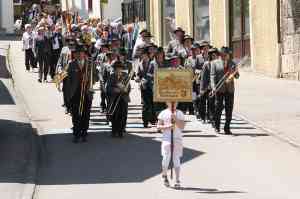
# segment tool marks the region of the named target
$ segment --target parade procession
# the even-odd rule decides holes
[[[191,0],[187,1],[175,0],[0,0],[0,192],[0,199],[80,199],[84,198],[141,199],[192,199],[201,198],[224,199],[299,199],[300,136],[299,131],[300,105],[300,83],[300,3],[296,0]]]
[[[95,18],[82,19],[79,15],[71,12],[68,9],[54,16],[38,10],[34,12],[32,21],[36,22],[35,26],[31,24],[25,24],[25,31],[22,38],[27,71],[38,69],[38,83],[48,82],[48,74],[51,80],[62,94],[64,111],[72,117],[73,143],[87,142],[93,95],[100,90],[99,113],[105,115],[107,124],[111,126],[111,138],[123,138],[127,134],[126,129],[128,113],[128,105],[132,98],[138,97],[130,95],[131,89],[131,84],[137,84],[140,92],[142,109],[142,116],[141,121],[144,128],[157,127],[157,131],[162,133],[162,159],[163,177],[165,186],[170,187],[167,172],[171,159],[175,168],[176,179],[175,188],[180,188],[179,169],[183,149],[182,142],[182,132],[184,128],[185,115],[191,115],[204,124],[210,125],[217,133],[232,134],[230,127],[234,105],[234,81],[239,78],[239,66],[243,64],[245,58],[237,65],[232,59],[232,50],[225,45],[219,49],[214,47],[207,41],[196,41],[180,27],[175,28],[171,33],[174,38],[165,46],[159,46],[154,43],[150,31],[129,25],[125,26],[120,23],[114,24]],[[225,123],[221,132],[221,116],[225,109]]]

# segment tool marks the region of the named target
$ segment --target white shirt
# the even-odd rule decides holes
[[[23,35],[22,39],[23,43],[23,47],[25,50],[32,49],[33,47],[33,37],[34,37],[33,33],[24,32]]]
[[[172,113],[170,109],[164,109],[158,116],[158,120],[162,120],[165,126],[166,125],[171,124],[171,117]],[[162,131],[162,141],[165,142],[171,142],[171,129],[166,129]],[[174,138],[174,140],[181,141],[182,139],[182,129],[180,129],[176,127],[173,134]],[[184,121],[184,115],[182,111],[178,110],[176,110],[176,116],[178,120],[180,120]]]
[[[57,36],[55,37],[54,38],[54,43],[52,43],[52,46],[54,50],[56,50],[60,48],[59,39],[58,41],[58,36]]]

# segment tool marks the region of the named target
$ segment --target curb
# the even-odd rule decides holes
[[[9,52],[6,57],[6,66],[8,70],[11,75],[11,77],[9,80],[11,83],[8,89],[16,101],[20,106],[20,107],[27,117],[32,128],[31,139],[31,148],[29,156],[30,158],[27,163],[27,167],[25,169],[28,174],[28,175],[25,179],[25,181],[24,188],[22,192],[21,199],[32,199],[34,195],[36,187],[36,184],[38,172],[38,168],[40,153],[40,146],[41,148],[40,142],[37,125],[33,122],[31,118],[32,118],[29,110],[28,105],[25,101],[22,92],[18,89],[18,85],[16,80],[15,82],[15,74],[14,65],[8,60],[12,60],[11,59]],[[8,49],[9,50],[10,48],[10,44]],[[34,183],[29,183],[29,182],[33,182]]]
[[[288,137],[283,133],[280,132],[273,129],[271,129],[250,119],[244,115],[236,112],[234,115],[242,119],[252,125],[256,128],[261,130],[283,142],[284,142],[298,149],[300,149],[300,144],[294,141]]]

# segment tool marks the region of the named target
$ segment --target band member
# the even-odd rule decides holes
[[[200,105],[200,100],[197,96],[199,95],[200,85],[200,81],[202,69],[204,62],[204,60],[201,54],[200,44],[196,43],[191,47],[192,55],[187,58],[185,62],[185,66],[186,68],[190,68],[193,72],[194,73],[193,84],[193,102],[194,110],[196,111],[196,115],[197,119],[200,119],[200,113],[202,108]]]
[[[87,142],[87,131],[89,127],[89,123],[90,115],[92,100],[92,93],[89,89],[91,82],[89,67],[90,67],[87,60],[86,53],[86,49],[82,46],[77,45],[75,53],[73,52],[74,59],[69,63],[68,72],[68,76],[66,82],[68,90],[66,90],[67,103],[70,104],[73,127],[73,142],[77,144],[81,137],[82,142]]]
[[[127,52],[125,48],[121,48],[119,49],[118,60],[121,61],[124,66],[125,69],[129,71],[127,72],[130,73],[132,69],[132,65],[131,60],[130,62],[127,58]]]
[[[97,57],[96,60],[97,68],[99,72],[100,90],[100,110],[103,114],[105,112],[107,107],[106,104],[106,100],[105,85],[107,81],[108,76],[107,78],[106,70],[109,70],[105,68],[107,67],[111,68],[107,65],[112,63],[111,54],[107,53],[109,52],[109,44],[106,42],[102,41],[101,40],[99,44],[100,48],[100,52]]]
[[[220,126],[221,114],[225,105],[225,121],[224,130],[225,134],[232,134],[230,129],[230,125],[232,118],[232,114],[234,102],[234,78],[239,78],[239,74],[237,70],[236,65],[231,58],[231,50],[227,47],[221,47],[221,59],[217,59],[211,62],[211,84],[213,92],[216,94],[216,101],[215,124],[215,128],[216,132],[220,133]],[[216,91],[216,86],[221,79],[225,75],[229,77],[227,79],[218,91]]]
[[[178,52],[181,59],[181,65],[185,65],[186,58],[187,60],[191,55],[192,57],[192,48],[194,40],[191,36],[187,35],[185,35],[183,40],[183,44],[182,48]]]
[[[123,72],[124,68],[124,65],[119,61],[115,61],[112,66],[114,68],[114,72],[112,73],[110,78],[108,81],[107,85],[107,89],[106,91],[109,98],[109,107],[112,107],[108,110],[108,114],[112,125],[112,137],[114,137],[118,136],[122,138],[126,132],[126,128],[128,109],[128,104],[130,100],[129,96],[130,90],[130,83],[129,77],[127,73]]]
[[[202,56],[205,61],[209,61],[209,56],[208,52],[210,48],[211,48],[213,47],[209,44],[210,43],[206,41],[202,41],[201,43],[200,41],[200,44]]]
[[[172,138],[171,129],[173,128],[172,119],[175,123],[175,128],[173,134],[173,145],[174,143],[173,152],[173,163],[175,170],[176,180],[175,184],[175,188],[180,188],[180,160],[183,154],[182,132],[184,128],[185,124],[184,120],[185,120],[183,112],[175,109],[175,113],[172,113],[172,107],[171,103],[167,103],[167,109],[164,110],[159,114],[158,119],[157,127],[162,133],[161,156],[162,154],[162,173],[163,181],[165,186],[169,187],[170,185],[167,174],[168,167],[171,160],[171,143]]]
[[[141,83],[140,86],[143,105],[142,115],[143,123],[144,127],[147,128],[150,121],[153,125],[156,121],[154,110],[153,97],[154,69],[153,65],[150,65],[150,60],[148,48],[145,48],[143,51],[140,64],[138,66],[137,73],[137,77],[136,81]]]
[[[206,123],[207,119],[212,125],[214,129],[215,122],[214,124],[215,110],[215,97],[208,97],[211,92],[210,74],[211,72],[211,62],[217,59],[218,59],[219,54],[218,49],[214,48],[213,48],[208,51],[208,54],[209,60],[204,62],[203,69],[201,74],[200,87],[200,113],[200,117],[203,123]]]
[[[167,56],[170,57],[175,56],[173,55],[178,55],[179,50],[182,49],[183,40],[184,38],[185,32],[182,28],[178,27],[175,31],[174,29],[175,39],[169,42],[167,49]]]

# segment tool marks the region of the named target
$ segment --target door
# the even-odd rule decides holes
[[[233,50],[233,58],[238,59],[240,59],[245,56],[250,55],[250,31],[249,10],[249,0],[230,0],[230,45]]]

